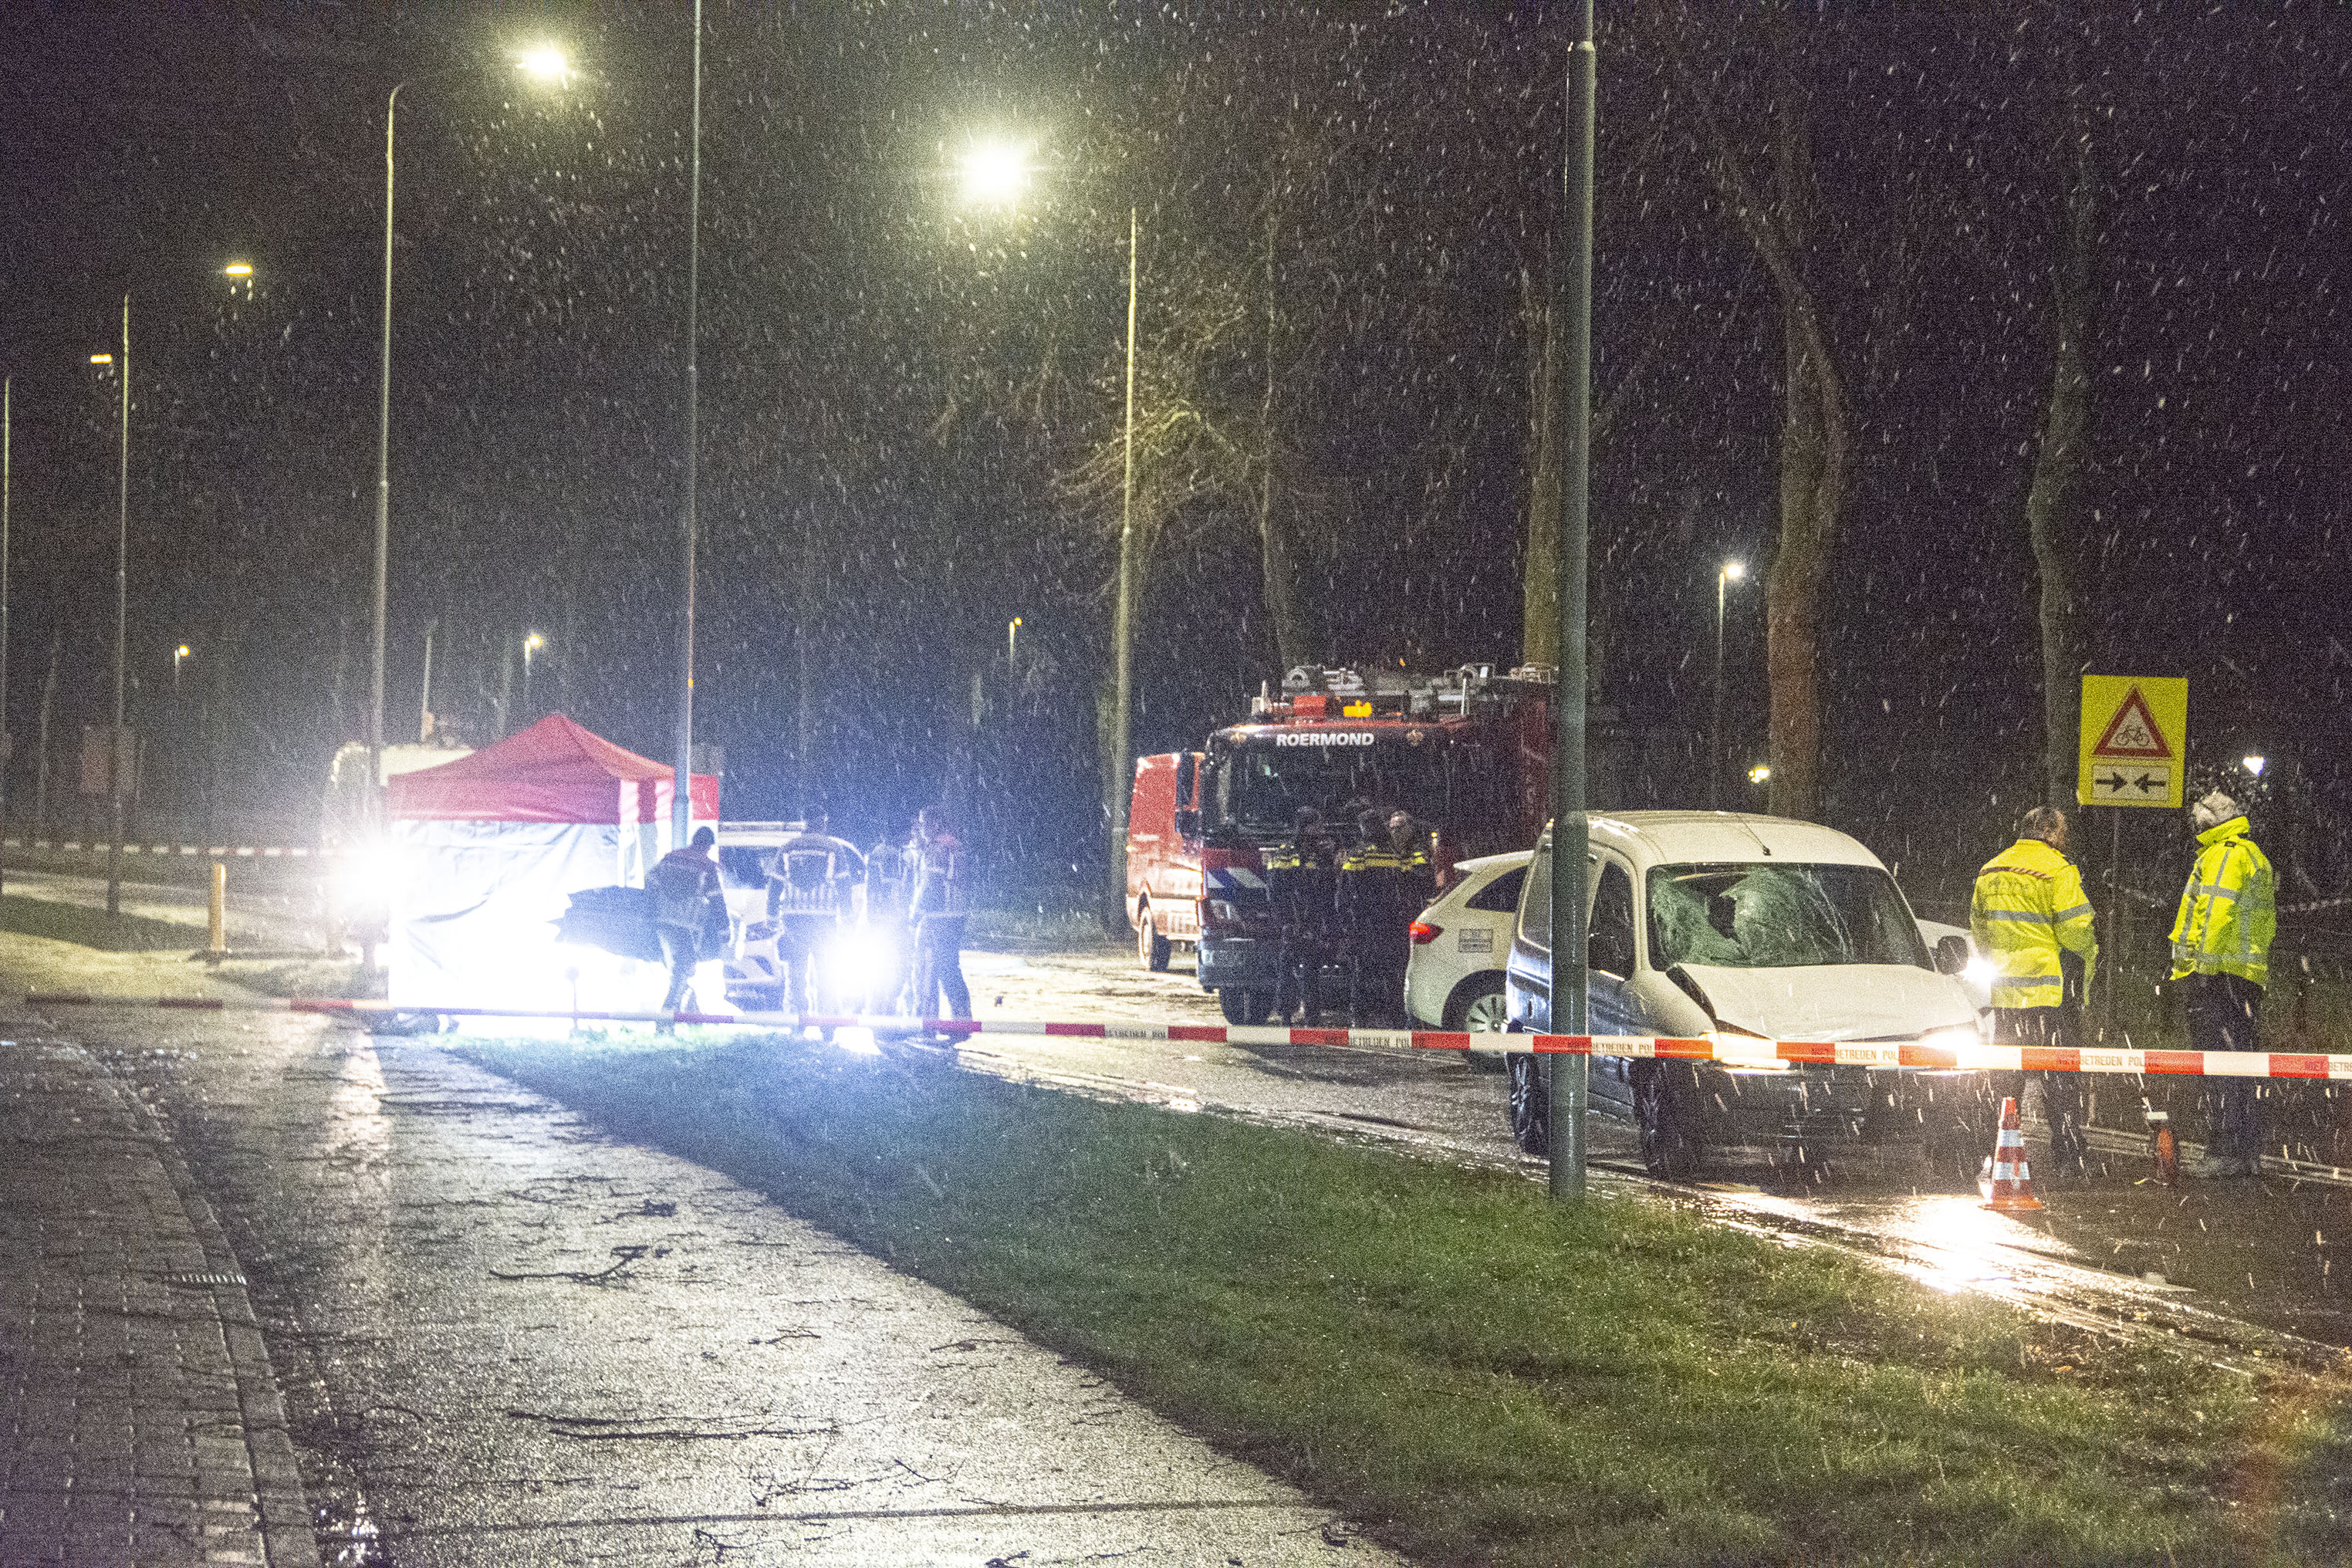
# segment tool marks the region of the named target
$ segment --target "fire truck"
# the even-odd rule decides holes
[[[1460,858],[1533,847],[1544,827],[1554,710],[1554,671],[1531,666],[1499,674],[1488,666],[1467,666],[1436,676],[1376,668],[1291,669],[1277,693],[1263,687],[1246,721],[1218,729],[1199,750],[1139,757],[1130,807],[1127,877],[1127,909],[1145,968],[1166,970],[1175,942],[1194,944],[1201,987],[1217,993],[1225,1018],[1237,1025],[1264,1023],[1275,1005],[1280,931],[1261,852],[1292,836],[1297,810],[1311,806],[1344,836],[1357,809],[1404,810],[1435,832],[1433,862],[1444,878]]]

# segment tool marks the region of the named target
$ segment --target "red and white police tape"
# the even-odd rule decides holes
[[[917,1019],[895,1016],[827,1016],[762,1012],[572,1011],[467,1006],[429,1007],[376,1000],[117,996],[37,991],[24,998],[27,1006],[289,1013],[364,1016],[411,1016],[753,1027],[765,1029],[859,1028],[881,1034],[927,1034],[960,1037],[979,1034],[1256,1046],[1339,1047],[1554,1055],[1715,1061],[1738,1069],[1779,1070],[1794,1066],[1848,1066],[1952,1070],[2037,1071],[2352,1081],[2352,1054],[2006,1047],[1960,1041],[1778,1041],[1732,1033],[1691,1038],[1174,1024],[1118,1020]]]

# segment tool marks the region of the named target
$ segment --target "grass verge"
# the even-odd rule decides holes
[[[1784,1248],[1634,1201],[1601,1201],[1568,1212],[1508,1175],[1456,1170],[1209,1115],[1184,1115],[763,1038],[716,1046],[475,1042],[471,1057],[640,1140],[730,1173],[796,1212],[1096,1368],[1178,1421],[1337,1505],[1425,1562],[1444,1563],[2344,1561],[2352,1436],[2340,1387],[2286,1375],[2259,1384],[2173,1358],[2092,1342],[1980,1301],[1943,1296],[1833,1254]]]
[[[127,914],[110,917],[102,909],[14,895],[0,895],[0,931],[67,942],[103,952],[128,952],[185,951],[203,945],[204,932],[200,928]]]

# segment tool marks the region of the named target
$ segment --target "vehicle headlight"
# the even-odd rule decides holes
[[[1961,971],[1961,977],[1969,983],[1989,986],[1997,974],[1996,966],[1988,959],[1980,955],[1970,957]]]
[[[835,939],[826,949],[826,971],[849,989],[872,989],[887,983],[891,976],[896,956],[895,946],[887,931],[871,928],[848,931]]]

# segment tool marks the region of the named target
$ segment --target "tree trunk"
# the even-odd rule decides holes
[[[1278,221],[1271,196],[1265,231],[1264,282],[1265,305],[1263,389],[1258,426],[1260,458],[1256,508],[1261,549],[1265,602],[1281,669],[1285,670],[1319,661],[1318,640],[1302,588],[1290,523],[1280,508],[1282,493],[1277,472],[1282,447],[1276,410],[1278,363],[1279,318],[1276,252]]]
[[[2084,355],[2089,325],[2093,202],[2087,131],[2077,117],[2072,126],[2064,163],[2063,207],[2053,289],[2054,355],[2052,384],[2040,447],[2024,508],[2039,579],[2045,739],[2046,800],[2053,805],[2070,805],[2076,794],[2080,689],[2086,642],[2077,584],[2084,541],[2081,479],[2088,408],[2088,380]]]
[[[1557,668],[1559,663],[1558,595],[1559,475],[1549,416],[1556,381],[1558,349],[1545,286],[1528,268],[1522,268],[1520,317],[1527,345],[1530,464],[1523,568],[1522,663]]]
[[[1780,465],[1780,535],[1767,579],[1767,658],[1769,706],[1770,811],[1809,820],[1821,813],[1822,722],[1818,666],[1821,593],[1851,485],[1853,458],[1850,404],[1804,265],[1811,239],[1814,194],[1806,118],[1793,67],[1793,44],[1785,17],[1775,15],[1770,142],[1774,180],[1769,200],[1755,185],[1671,30],[1664,34],[1671,66],[1695,100],[1711,179],[1772,280],[1782,313],[1785,372]]]

